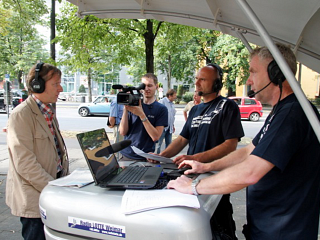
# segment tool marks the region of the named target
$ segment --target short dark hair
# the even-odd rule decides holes
[[[141,77],[144,78],[149,78],[154,80],[154,84],[157,85],[158,84],[158,80],[156,75],[152,73],[146,73],[146,74]]]
[[[173,89],[169,89],[166,94],[166,97],[172,96],[177,92]]]

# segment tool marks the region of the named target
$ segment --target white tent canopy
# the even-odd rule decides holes
[[[257,31],[236,0],[127,0],[67,0],[79,7],[79,16],[91,14],[103,18],[153,19],[220,31],[227,34],[237,37],[241,34],[250,42],[261,46],[265,44]],[[320,72],[320,0],[314,0],[303,1],[298,0],[250,0],[248,3],[263,24],[273,40],[291,45],[296,51],[297,60],[315,71]]]
[[[86,15],[95,15],[101,18],[147,19],[153,19],[220,31],[227,34],[240,38],[248,48],[248,42],[262,46],[264,45],[268,47],[282,70],[294,91],[300,103],[304,109],[320,141],[320,124],[292,73],[275,46],[273,42],[280,42],[292,46],[296,55],[298,61],[315,71],[320,72],[320,0],[309,0],[307,1],[295,0],[184,0],[67,0],[78,6],[78,13],[80,17]]]

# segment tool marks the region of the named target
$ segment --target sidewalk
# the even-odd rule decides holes
[[[6,175],[7,173],[9,160],[8,159],[8,154],[6,142],[6,137],[5,133],[1,132],[0,135],[0,239],[15,240],[22,240],[21,231],[21,224],[19,218],[12,215],[11,214],[10,210],[5,203],[5,193]],[[70,133],[62,132],[62,134],[66,143],[70,162],[70,172],[78,168],[87,168],[87,165],[79,146],[74,133]],[[245,189],[240,191],[232,194],[231,196],[231,200],[233,204],[234,212],[234,218],[236,222],[238,240],[245,240],[241,232],[242,230],[242,226],[245,222]],[[182,153],[187,154],[184,149]],[[110,138],[111,141],[111,135]]]

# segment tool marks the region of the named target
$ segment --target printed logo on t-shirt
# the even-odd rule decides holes
[[[274,115],[272,115],[269,120],[267,124],[263,127],[262,132],[261,134],[258,142],[260,142],[268,130],[271,123],[273,119]]]
[[[226,101],[225,99],[222,99],[217,105],[215,109],[207,113],[207,112],[210,108],[210,106],[209,105],[208,109],[202,116],[198,116],[193,118],[191,124],[191,128],[198,128],[200,125],[205,124],[211,124],[212,120],[218,115],[223,108],[224,105]]]

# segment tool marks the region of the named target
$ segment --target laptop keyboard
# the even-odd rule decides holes
[[[129,168],[128,168],[126,172],[125,172],[120,175],[119,174],[119,178],[117,178],[116,182],[121,183],[138,183],[141,178],[143,175],[148,169],[147,167],[131,167]]]

